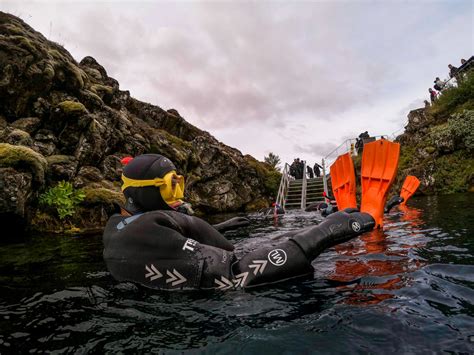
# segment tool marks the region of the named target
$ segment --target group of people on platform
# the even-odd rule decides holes
[[[471,56],[468,60],[464,59],[465,58],[461,59],[461,67],[456,67],[451,64],[448,64],[449,72],[449,79],[445,80],[442,80],[438,77],[435,78],[433,88],[428,89],[430,96],[430,103],[425,99],[425,106],[427,107],[434,103],[437,99],[443,90],[451,86],[449,82],[453,77],[458,82],[462,81],[465,75],[470,69],[474,68],[474,56]]]
[[[365,141],[366,140],[370,138],[368,131],[364,131],[366,132],[362,132],[356,140],[355,146],[355,150],[356,148],[358,154],[361,154],[363,150],[363,148]]]
[[[289,174],[296,179],[303,179],[304,171],[305,161],[298,159],[300,158],[295,158],[293,162],[290,166],[290,169]],[[319,177],[321,176],[321,172],[322,166],[317,163],[315,163],[313,167],[313,169],[310,165],[306,165],[306,176],[311,179],[315,177]]]

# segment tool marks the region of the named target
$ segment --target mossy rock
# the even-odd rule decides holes
[[[75,65],[71,64],[70,67],[79,85],[79,89],[82,89],[89,84],[89,78],[86,72],[84,71],[80,68]]]
[[[58,107],[63,113],[67,115],[76,116],[88,113],[87,109],[86,108],[82,103],[74,101],[64,101],[60,103],[59,102]]]
[[[6,31],[9,35],[12,35],[23,36],[25,33],[22,29],[10,23],[5,23],[7,24],[3,24],[3,26]]]
[[[260,162],[251,156],[249,155],[245,155],[244,158],[248,165],[255,170],[256,173],[259,178],[264,179],[268,176],[269,172],[269,169],[267,169],[265,164],[261,162]]]
[[[94,93],[98,95],[102,95],[109,94],[109,95],[113,93],[113,88],[109,86],[99,84],[95,84],[90,87],[90,90]]]
[[[64,155],[54,155],[46,157],[46,160],[49,165],[59,164],[63,164],[72,162],[76,159],[75,158],[74,156]]]
[[[435,182],[437,192],[443,194],[447,194],[459,192],[467,192],[471,186],[471,180],[474,175],[474,158],[465,152],[461,151],[458,151],[452,154],[443,156],[436,160],[436,169],[433,175]]]
[[[276,200],[280,183],[282,174],[276,170],[270,169],[267,174],[264,180],[264,184],[266,192],[269,196],[273,196]]]
[[[425,151],[429,154],[434,154],[432,153],[436,152],[436,148],[431,146],[429,146],[425,148]]]
[[[29,39],[23,36],[15,35],[14,36],[10,36],[9,39],[11,40],[20,47],[24,49],[25,49],[32,54],[36,55],[37,54],[37,50]]]
[[[32,140],[30,134],[20,129],[14,129],[7,135],[9,136],[5,139],[8,143],[20,146],[27,146],[32,144]]]
[[[42,184],[44,180],[45,173],[47,169],[48,164],[44,156],[25,146],[17,146],[6,143],[0,143],[0,167],[10,167],[22,169],[27,169],[33,172],[36,181]]]
[[[64,58],[64,57],[58,50],[54,49],[51,49],[47,51],[49,55],[52,59],[63,60]]]
[[[245,209],[246,212],[252,212],[257,211],[264,208],[268,208],[269,206],[269,201],[264,199],[258,199],[246,204]]]
[[[104,188],[89,188],[87,187],[82,189],[86,195],[82,203],[85,205],[106,204],[111,204],[115,203],[120,204],[125,204],[125,198],[121,192]]]

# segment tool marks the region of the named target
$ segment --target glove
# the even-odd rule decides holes
[[[401,197],[397,195],[395,196],[393,196],[387,203],[384,209],[384,213],[388,213],[391,209],[397,205],[398,205],[404,201],[404,198]]]
[[[250,223],[248,219],[244,217],[235,217],[228,220],[218,224],[213,225],[213,226],[217,231],[222,232],[239,228],[239,227],[248,226]]]
[[[326,249],[347,241],[355,237],[373,229],[375,225],[375,221],[371,215],[366,213],[360,212],[356,209],[347,209],[334,213],[328,216],[325,220],[315,227],[304,230],[298,233],[291,238],[295,243],[299,245],[309,260],[313,260]]]

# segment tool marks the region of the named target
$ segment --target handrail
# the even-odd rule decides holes
[[[303,172],[301,198],[301,208],[303,211],[306,207],[306,201],[307,183],[306,165],[306,161],[303,161]]]
[[[328,185],[327,181],[326,168],[325,159],[322,159],[322,165],[323,181],[323,185],[324,191],[327,197],[328,193]]]
[[[288,163],[285,163],[284,169],[283,169],[282,173],[282,177],[280,183],[277,197],[276,202],[279,206],[285,207],[284,205],[285,203],[284,198],[288,189],[289,183],[289,167],[290,167]]]

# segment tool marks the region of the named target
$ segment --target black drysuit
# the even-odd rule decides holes
[[[104,232],[104,258],[111,274],[119,281],[131,281],[151,288],[164,289],[228,289],[263,285],[313,273],[311,261],[327,248],[343,242],[372,229],[375,223],[370,215],[352,210],[335,213],[316,226],[289,233],[284,236],[245,255],[239,261],[233,252],[233,245],[212,226],[203,220],[177,212],[160,210],[127,217],[117,214],[110,218]]]

